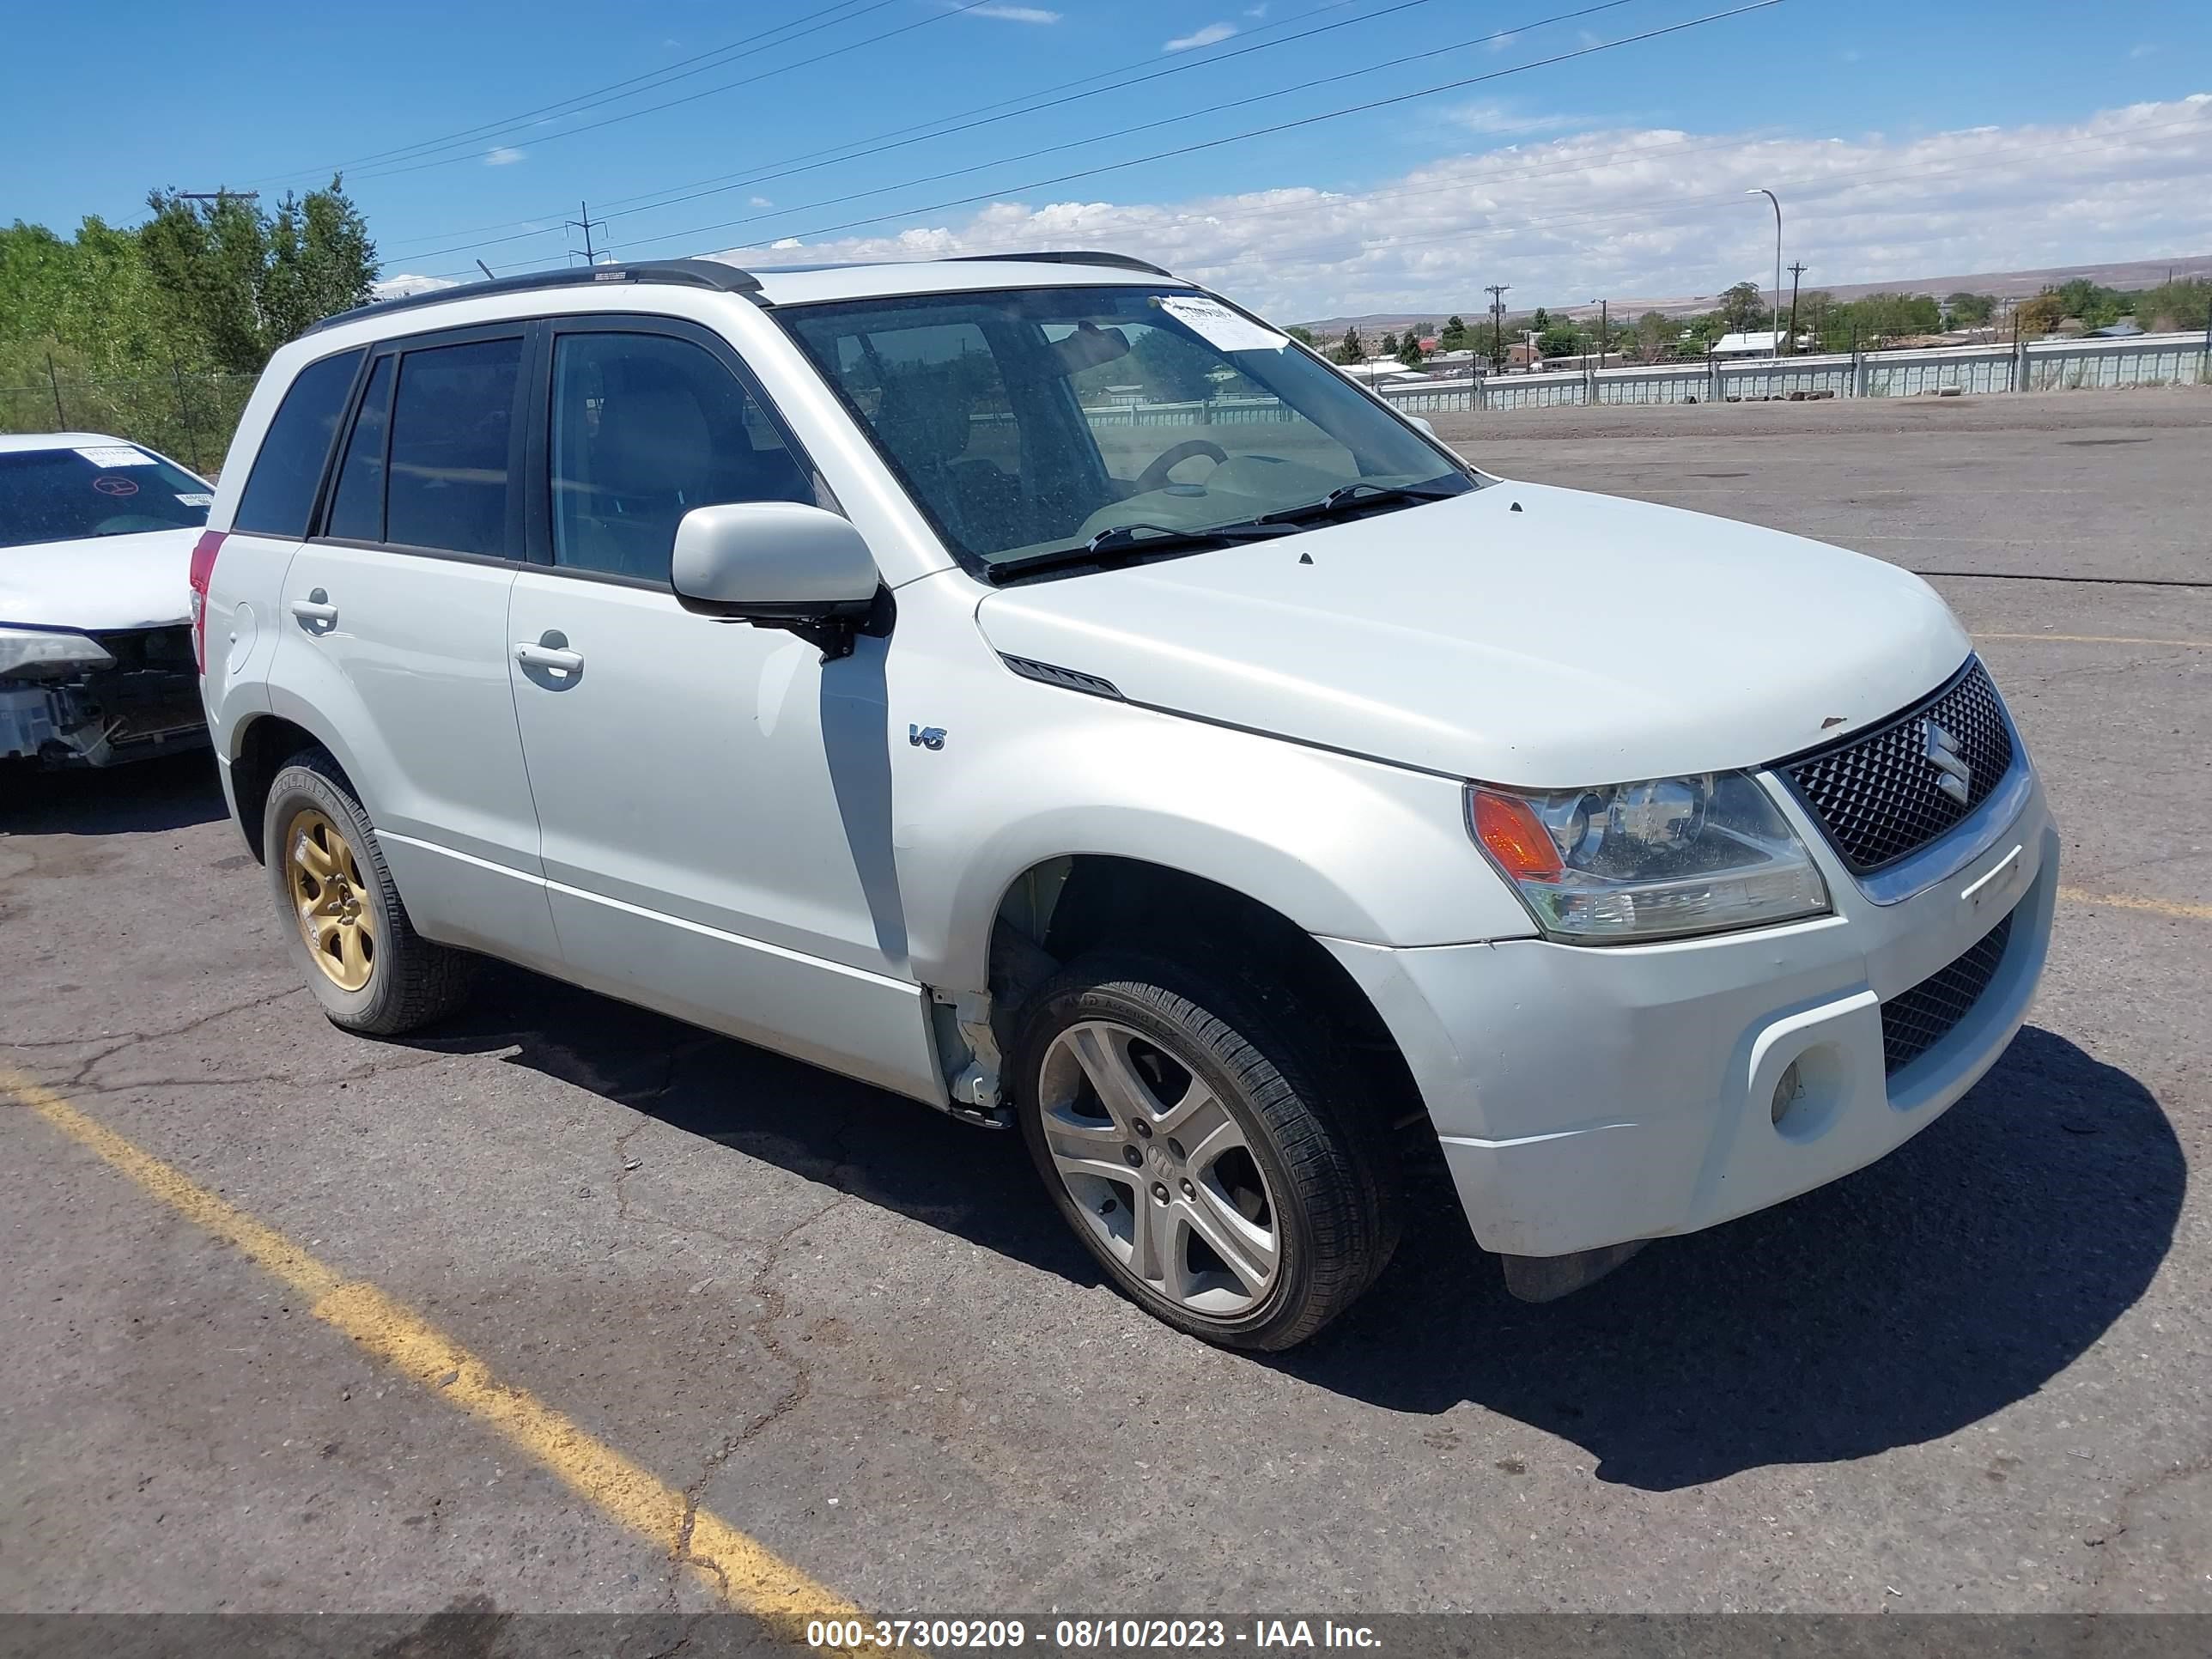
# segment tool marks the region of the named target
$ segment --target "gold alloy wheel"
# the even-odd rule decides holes
[[[368,890],[361,875],[355,851],[332,820],[319,809],[304,808],[293,816],[284,836],[289,888],[301,933],[319,969],[336,987],[351,993],[368,985],[376,962],[375,917]]]

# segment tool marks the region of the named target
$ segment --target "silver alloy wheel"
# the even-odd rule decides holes
[[[1238,1121],[1192,1066],[1155,1038],[1115,1021],[1100,1019],[1074,1024],[1055,1036],[1040,1065],[1038,1097],[1043,1140],[1061,1180],[1093,1234],[1132,1276],[1192,1314],[1212,1319],[1237,1318],[1262,1303],[1281,1271],[1282,1231],[1274,1195]]]

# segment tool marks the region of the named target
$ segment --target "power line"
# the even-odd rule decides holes
[[[991,116],[992,120],[1015,118],[1052,106],[1039,103],[1009,111],[1009,106],[1153,65],[1158,58],[1150,57],[949,115],[938,117],[822,149],[757,164],[754,169],[716,175],[677,185],[659,187],[606,202],[608,210],[621,209],[648,198],[712,186],[736,186],[759,182],[758,171],[822,158],[854,159],[854,153],[865,153],[872,158],[907,145],[884,145],[884,141],[919,134],[913,143],[921,143],[963,132],[992,122],[979,120],[969,125],[951,125],[1003,110],[1008,113]],[[1210,69],[1235,58],[1288,44],[1328,31],[1324,28],[1304,32],[1276,40],[1249,44],[1227,52],[1195,52],[1180,55],[1175,66],[1162,74]],[[537,222],[547,216],[541,214],[529,217],[404,238],[387,246],[404,246],[523,227],[543,232]],[[1266,33],[1322,13],[1342,9],[1359,0],[1329,0],[1325,3],[1244,32],[1248,36]],[[1334,28],[1372,21],[1414,4],[1431,3],[1433,0],[1407,0],[1405,3],[1327,27]],[[1118,90],[1138,82],[1129,82],[1097,88],[1098,92]]]
[[[1041,189],[1314,125],[1402,104],[1692,29],[1780,4],[1784,0],[1750,0],[1748,3],[1609,41],[1601,41],[1507,68],[1134,157],[1000,187],[994,190],[785,234],[792,238],[827,235],[917,213],[927,213],[984,202],[1007,192]],[[694,237],[754,222],[749,219],[708,225],[644,239],[648,244]],[[1504,33],[1517,33],[1605,8],[1591,6]]]
[[[971,111],[793,157],[762,164],[752,169],[619,198],[608,204],[615,216],[627,216],[833,167],[864,155],[872,161],[888,154],[1099,96],[1201,70],[1211,71],[1232,60],[1352,27],[1369,25],[1396,14],[1433,3],[1435,0],[1398,0],[1397,3],[1349,19],[1317,27],[1273,40],[1249,43],[1231,51],[1159,68],[1150,58],[1101,74],[1120,74],[1134,68],[1150,71],[1080,91],[1066,90],[1101,78],[1100,75],[1089,76]],[[1352,76],[1340,74],[1317,81],[1313,80],[1227,104],[1212,106],[1148,125],[1163,125],[1272,97],[1304,90]],[[1498,38],[1493,34],[1411,55],[1402,54],[1351,74],[1370,73],[1475,46]],[[931,182],[994,166],[1034,157],[1098,139],[1073,141],[908,183]],[[781,210],[785,213],[811,210],[814,208],[857,198],[844,197]],[[485,244],[464,244],[439,249],[418,257],[433,258]],[[544,232],[535,228],[504,240],[525,240]],[[1339,0],[1337,4],[1316,8],[1316,11],[1338,9],[1352,0]],[[1610,5],[1594,7],[1594,10],[1609,9],[1631,0],[1611,0]],[[1287,22],[1316,14],[1310,11],[1284,21]],[[1109,137],[1121,136],[1137,128],[1118,130]],[[1007,110],[1009,102],[1022,106]]]
[[[586,266],[598,263],[597,252],[593,246],[592,233],[595,228],[604,229],[607,222],[603,219],[594,220],[590,214],[587,203],[580,203],[580,219],[564,221],[566,228],[575,228],[580,232],[584,240],[583,258]]]
[[[973,10],[992,0],[958,0],[957,3],[911,22],[799,59],[677,98],[552,133],[536,136],[531,142],[538,145],[572,138],[611,125],[687,104],[833,58]],[[359,174],[360,179],[374,180],[471,161],[478,139],[467,145],[469,153],[388,167]],[[526,136],[522,131],[507,136]]]
[[[819,235],[913,213],[974,204],[1013,191],[1046,187],[1332,120],[1465,88],[1771,7],[1784,0],[1753,0],[1735,9],[1614,40],[1593,44],[1533,62],[1145,155],[994,189],[989,191],[781,235]],[[1018,154],[788,208],[645,238],[651,243],[738,228],[775,218],[853,203],[1048,155],[1106,142],[1376,72],[1410,59],[1402,57],[1338,74]],[[1601,1],[1419,55],[1424,58],[1454,52],[1621,7],[1633,0]],[[482,242],[448,246],[418,256],[426,260],[491,244]]]
[[[569,106],[586,106],[635,94],[618,91],[625,87],[646,91],[638,82],[658,81],[663,85],[720,66],[705,60],[724,58],[737,50],[855,4],[857,0],[835,0],[832,4],[692,57],[493,122],[361,156],[326,167],[302,168],[263,177],[258,183],[320,174],[395,160],[463,140],[477,140],[555,112],[574,112]],[[875,0],[861,10],[816,25],[823,28],[851,21],[895,0]]]

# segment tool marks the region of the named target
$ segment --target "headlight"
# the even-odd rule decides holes
[[[1466,793],[1468,827],[1480,847],[1516,889],[1546,934],[1577,943],[1642,940],[1767,924],[1825,912],[1829,908],[1825,883],[1796,834],[1753,776],[1735,772],[1661,779],[1589,789],[1535,793],[1470,783]]]
[[[112,665],[113,659],[99,643],[81,633],[0,627],[0,676],[51,670],[94,668]]]

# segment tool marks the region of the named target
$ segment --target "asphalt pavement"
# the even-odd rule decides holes
[[[2044,771],[2065,836],[2064,891],[2044,994],[2013,1049],[1966,1101],[1888,1159],[1795,1203],[1647,1250],[1598,1287],[1553,1305],[1517,1304],[1436,1191],[1393,1267],[1355,1312],[1305,1348],[1272,1359],[1220,1352],[1160,1327],[1110,1291],[1043,1199],[1016,1139],[587,994],[502,969],[464,1019],[398,1043],[349,1038],[324,1022],[283,954],[264,877],[227,821],[204,758],[0,785],[0,1611],[696,1611],[783,1585],[790,1604],[957,1614],[1499,1611],[2212,1611],[2212,1206],[2192,1176],[2212,1153],[2212,392],[1439,416],[1444,434],[1504,475],[1610,490],[1819,535],[1927,571],[1972,629]]]

